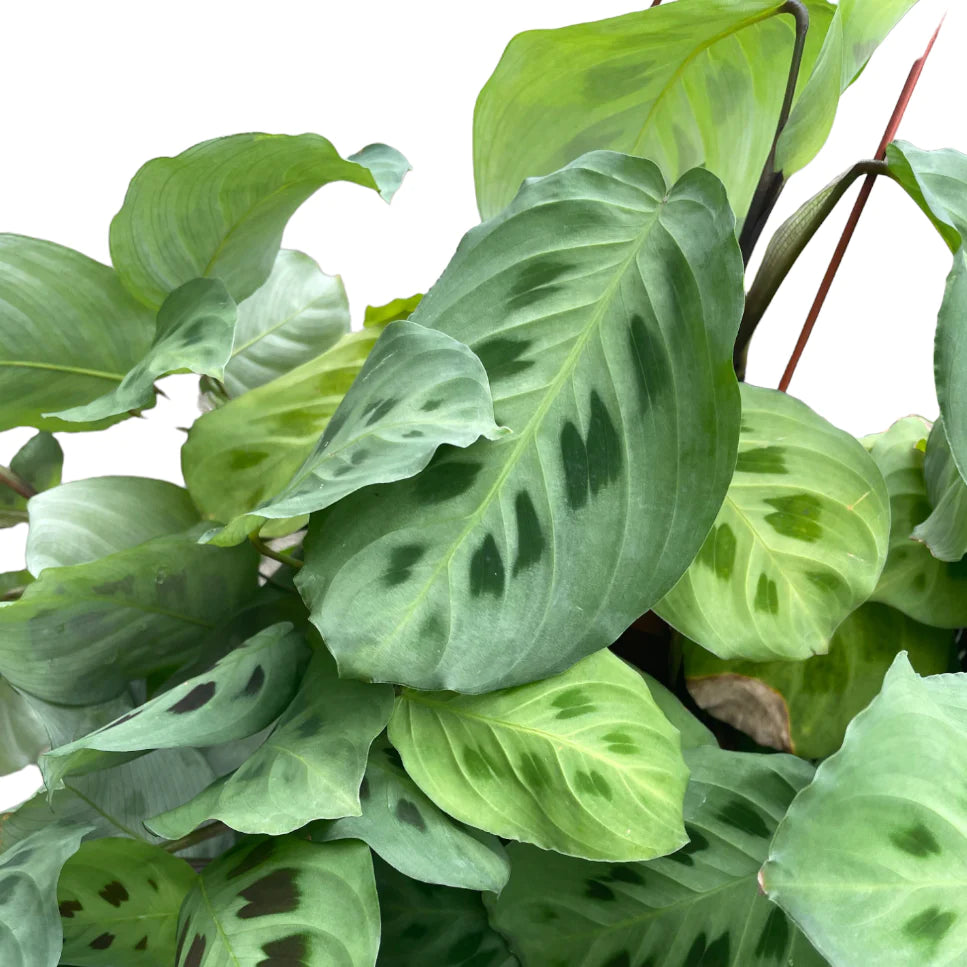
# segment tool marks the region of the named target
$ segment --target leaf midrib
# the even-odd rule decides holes
[[[0,367],[36,369],[50,371],[67,373],[86,377],[111,381],[120,383],[124,379],[124,375],[110,372],[42,361],[20,360],[0,360]]]

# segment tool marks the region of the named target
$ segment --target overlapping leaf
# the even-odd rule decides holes
[[[132,179],[122,207],[110,225],[111,258],[125,287],[144,304],[157,309],[177,287],[202,276],[222,279],[235,302],[247,298],[268,279],[278,252],[284,227],[295,210],[320,187],[334,181],[347,181],[378,190],[389,201],[409,167],[402,155],[384,145],[373,145],[344,160],[328,140],[313,134],[293,136],[252,133],[214,139],[198,144],[174,157],[157,158],[146,163]]]
[[[967,485],[954,462],[942,419],[938,420],[928,437],[923,466],[927,494],[932,510],[913,530],[913,538],[924,543],[934,558],[957,565],[944,570],[967,579]],[[961,600],[967,597],[961,589]]]
[[[809,782],[813,771],[810,765],[788,756],[740,754],[704,747],[686,753],[692,775],[685,801],[685,819],[690,841],[680,852],[646,863],[612,865],[585,862],[517,844],[510,845],[512,877],[498,899],[486,898],[494,925],[507,937],[524,967],[755,967],[824,967],[824,963],[785,916],[758,892],[756,878],[774,829],[798,791]]]
[[[36,762],[40,754],[49,748],[48,735],[41,721],[23,697],[5,681],[0,678],[0,775],[6,775],[16,771],[28,764]]]
[[[545,677],[608,645],[676,581],[698,548],[727,489],[738,431],[738,396],[730,359],[741,306],[741,261],[723,189],[709,172],[692,171],[670,189],[651,162],[599,151],[546,178],[530,181],[507,212],[471,231],[412,319],[466,343],[483,360],[492,388],[497,422],[514,430],[507,439],[439,452],[423,473],[408,481],[356,493],[316,516],[297,583],[344,674],[423,687],[476,693]]]
[[[765,891],[802,926],[819,950],[838,967],[895,967],[947,965],[962,963],[967,955],[967,906],[964,902],[964,870],[967,865],[967,808],[962,792],[962,777],[967,766],[967,676],[962,674],[920,678],[901,654],[887,675],[880,695],[852,722],[841,750],[819,767],[814,781],[796,800],[779,827],[760,877]]]
[[[184,903],[179,922],[176,967],[237,967],[241,965],[300,965],[304,967],[371,967],[375,963],[380,939],[379,907],[369,847],[357,842],[313,844],[291,837],[270,839],[249,840],[208,867]]]
[[[698,556],[672,592],[654,610],[679,631],[722,658],[768,659],[800,659],[826,653],[834,630],[849,613],[871,595],[886,560],[890,520],[887,488],[877,467],[860,443],[787,394],[742,384],[742,431],[737,466],[723,507]]]
[[[718,743],[713,733],[694,716],[685,707],[675,694],[650,675],[641,673],[656,704],[671,724],[679,731],[683,750],[705,745],[717,746]]]
[[[389,739],[400,753],[407,772],[431,800],[456,819],[505,838],[520,840],[563,853],[601,860],[645,859],[673,851],[684,842],[680,810],[687,777],[677,733],[657,707],[640,675],[606,650],[589,657],[556,678],[480,696],[404,691],[390,722]]]
[[[62,450],[54,437],[48,433],[39,433],[33,437],[14,455],[9,468],[16,483],[23,483],[35,492],[41,492],[60,483],[63,458]],[[6,482],[6,470],[0,466],[0,528],[14,526],[27,520],[27,499]]]

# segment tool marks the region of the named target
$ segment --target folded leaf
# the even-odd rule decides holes
[[[10,463],[10,469],[16,479],[26,484],[34,491],[39,493],[59,484],[61,479],[63,453],[55,438],[50,433],[38,433],[19,450]],[[5,469],[0,466],[0,528],[12,527],[27,520],[27,499],[10,486],[4,486]]]
[[[42,752],[49,748],[48,736],[41,721],[23,697],[5,681],[0,678],[0,776],[12,773],[31,763],[35,763]]]
[[[946,569],[967,579],[967,483],[954,462],[942,419],[934,425],[927,442],[923,467],[927,493],[932,510],[927,518],[918,523],[912,533],[913,538],[924,543],[934,558],[957,565]],[[961,589],[961,600],[967,599]]]

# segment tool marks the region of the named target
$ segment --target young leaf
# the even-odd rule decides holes
[[[838,967],[902,967],[961,963],[967,955],[967,911],[963,898],[963,871],[967,862],[967,819],[961,781],[967,765],[967,677],[963,674],[919,678],[901,653],[887,675],[880,695],[853,721],[841,750],[819,767],[814,781],[796,800],[779,827],[760,877],[765,892],[799,923],[820,951]]]
[[[269,737],[238,770],[216,782],[187,803],[162,815],[155,815],[145,823],[150,830],[171,840],[181,837],[209,819],[218,819],[239,832],[278,835],[291,832],[317,819],[361,815],[360,790],[370,745],[386,725],[392,709],[393,689],[337,678],[332,658],[322,648],[316,652],[299,691]]]
[[[277,624],[260,632],[202,674],[188,680],[86,736],[52,750],[39,761],[47,788],[54,789],[62,778],[107,768],[153,749],[216,745],[252,735],[271,723],[288,704],[295,692],[306,648],[303,637],[288,624]]]
[[[828,653],[800,662],[764,662],[722,661],[691,642],[684,648],[688,688],[698,704],[711,714],[750,735],[757,743],[811,759],[827,757],[839,749],[849,722],[878,694],[886,672],[899,651],[907,650],[916,669],[925,675],[948,671],[952,655],[952,633],[923,625],[882,604],[867,603],[847,617],[833,635]]]
[[[48,414],[70,422],[88,423],[151,407],[155,399],[154,380],[173,373],[187,370],[221,379],[233,345],[237,307],[219,280],[198,278],[186,283],[172,292],[162,304],[158,313],[154,340],[144,356],[127,373],[117,387],[87,404]]]
[[[191,865],[155,846],[134,840],[108,838],[84,843],[63,867],[57,888],[57,896],[64,936],[63,961],[81,967],[112,967],[116,964],[149,967],[170,967],[174,961],[178,915],[184,898],[193,887],[196,878]]]
[[[306,967],[372,967],[376,960],[380,934],[379,909],[370,851],[363,843],[351,842],[316,845],[291,837],[248,840],[204,870],[195,888],[185,900],[179,921],[175,967],[237,967],[241,965],[302,965]]]
[[[654,610],[669,624],[719,657],[756,660],[799,659],[827,652],[832,634],[843,619],[871,595],[886,560],[890,519],[887,488],[876,465],[858,441],[825,421],[804,404],[786,394],[742,384],[742,434],[735,473],[722,509],[698,556],[678,584]]]
[[[619,861],[650,858],[673,851],[685,841],[681,823],[681,804],[687,778],[677,733],[657,707],[640,675],[606,650],[589,657],[555,678],[480,696],[404,691],[390,720],[389,739],[400,753],[407,772],[432,801],[458,820],[493,834],[588,859]]]
[[[496,426],[487,374],[480,360],[465,346],[440,331],[425,328],[412,321],[396,321],[387,326],[313,450],[291,481],[252,513],[235,519],[213,539],[216,544],[238,543],[267,519],[288,519],[315,512],[368,485],[386,483],[413,476],[425,467],[440,446],[466,447],[481,437],[495,440],[509,432]]]
[[[389,322],[408,319],[416,309],[422,300],[424,294],[418,293],[409,297],[397,298],[381,306],[367,306],[364,315],[364,327],[376,327],[381,329]]]
[[[111,258],[126,288],[140,301],[156,309],[178,286],[198,277],[221,278],[236,303],[255,292],[268,278],[279,249],[284,227],[295,210],[320,187],[334,181],[347,181],[378,190],[389,201],[410,166],[401,155],[385,145],[371,146],[346,161],[325,138],[312,134],[293,136],[252,133],[214,139],[197,145],[176,156],[150,160],[134,175],[121,209],[110,225]]]
[[[233,398],[283,375],[327,350],[350,330],[349,305],[341,279],[325,275],[312,258],[297,251],[281,250],[265,283],[239,305],[234,346],[224,371],[223,382],[229,396]]]
[[[690,842],[679,852],[650,862],[611,866],[577,860],[517,844],[508,847],[512,869],[510,881],[498,899],[486,898],[494,926],[509,939],[525,967],[705,967],[774,967],[787,964],[799,967],[824,967],[824,963],[784,915],[757,892],[756,877],[775,826],[798,791],[810,781],[813,767],[790,756],[741,754],[703,746],[686,754],[692,773],[684,808]]]
[[[38,493],[59,485],[61,478],[63,453],[55,438],[50,433],[38,433],[19,450],[10,463],[10,470],[16,478]],[[27,520],[27,498],[9,486],[4,486],[4,469],[0,466],[0,528],[14,526]]]
[[[26,765],[36,762],[40,754],[49,748],[48,735],[41,721],[26,700],[4,680],[0,679],[0,776],[12,773]]]
[[[425,882],[470,890],[499,892],[507,881],[509,864],[498,840],[471,828],[461,826],[436,807],[407,775],[397,752],[384,738],[373,744],[360,792],[362,815],[315,823],[310,829],[312,842],[322,842],[346,839],[361,839],[388,863],[408,877]]]
[[[298,585],[343,674],[425,688],[477,693],[546,677],[607,646],[675,582],[699,547],[727,489],[738,434],[738,394],[730,360],[741,307],[742,264],[724,191],[709,172],[692,171],[670,189],[651,162],[599,151],[546,178],[529,181],[506,213],[472,230],[412,319],[467,343],[488,369],[497,422],[514,430],[512,436],[439,453],[417,478],[352,495],[315,517]]]
[[[937,420],[927,441],[923,467],[927,493],[933,511],[913,529],[913,538],[924,543],[933,557],[943,562],[961,562],[967,553],[967,484],[954,463],[942,420]],[[946,569],[967,577],[967,559],[959,567]]]
[[[0,431],[24,424],[46,430],[80,430],[97,428],[41,416],[52,410],[86,403],[120,383],[126,373],[146,353],[154,334],[154,315],[128,295],[112,269],[55,243],[14,235],[0,235]]]

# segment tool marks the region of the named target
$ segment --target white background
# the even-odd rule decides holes
[[[329,138],[344,155],[375,141],[390,143],[408,156],[414,168],[390,207],[365,188],[337,184],[320,190],[292,219],[283,244],[308,252],[329,273],[343,275],[357,325],[365,306],[426,290],[443,270],[462,234],[479,220],[474,199],[471,156],[473,103],[510,37],[523,30],[598,19],[635,10],[635,0],[497,0],[478,6],[427,1],[346,3],[275,0],[274,4],[204,0],[4,3],[0,19],[0,81],[4,142],[0,165],[0,230],[54,240],[107,263],[109,221],[122,202],[127,182],[143,162],[216,136],[256,130],[277,133],[317,132]],[[938,410],[932,383],[932,334],[951,257],[935,231],[895,185],[881,179],[790,390],[831,421],[857,435],[878,431],[910,412],[934,418]],[[830,142],[816,161],[789,183],[764,238],[803,201],[855,161],[873,155],[912,62],[920,55],[948,0],[922,0],[883,46],[843,102]],[[180,482],[179,447],[194,416],[197,378],[181,376],[162,383],[170,397],[147,415],[98,434],[59,434],[65,453],[64,480],[110,474],[152,476]],[[952,10],[899,135],[919,146],[967,148],[967,118],[962,99],[963,56],[967,46],[967,9]],[[762,323],[750,357],[749,382],[776,386],[848,212],[852,193],[803,256]],[[0,532],[0,571],[22,567],[26,526]],[[35,778],[32,774],[0,781],[0,808],[29,794]],[[0,464],[6,464],[32,431],[0,432]]]

